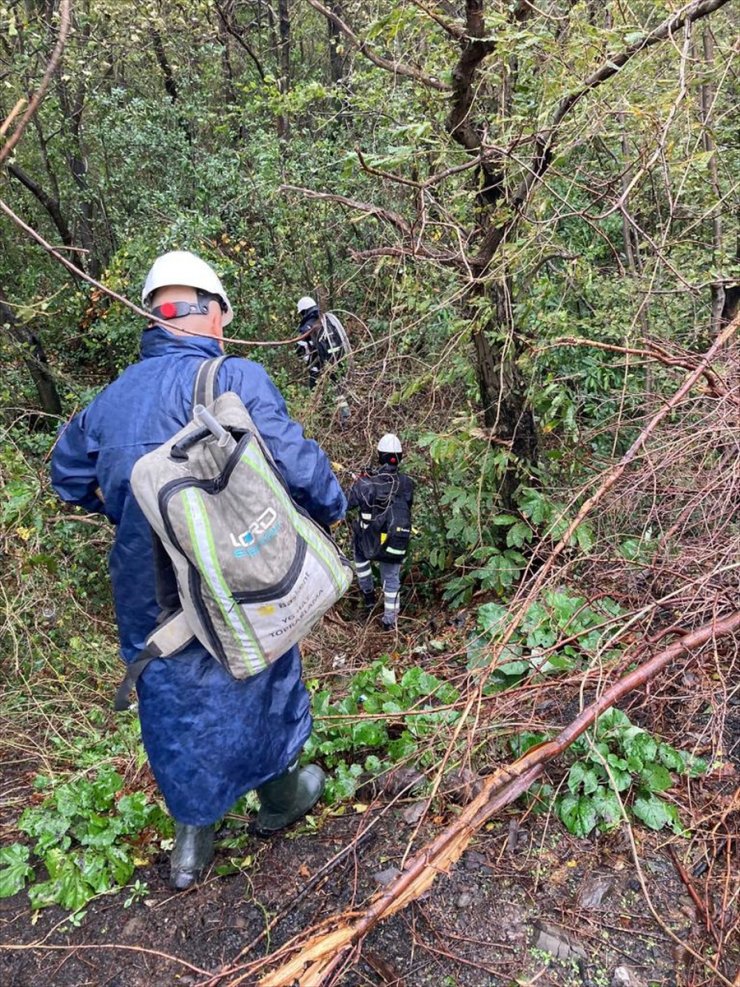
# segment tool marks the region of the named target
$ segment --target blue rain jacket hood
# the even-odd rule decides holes
[[[153,661],[139,679],[138,690],[142,737],[151,766],[172,816],[185,824],[206,825],[217,821],[241,795],[282,774],[295,759],[311,731],[309,699],[302,681],[299,651],[294,647],[261,674],[240,682],[234,679],[196,642],[174,658]],[[128,486],[132,468],[139,458],[167,440],[189,420],[195,376],[203,360],[222,354],[219,342],[212,338],[178,337],[158,326],[143,333],[140,361],[128,368],[62,430],[52,457],[52,484],[62,499],[107,516],[117,527],[109,561],[122,658],[130,663],[141,649],[157,618],[151,530]],[[233,357],[222,364],[218,382],[220,392],[234,391],[242,398],[296,501],[318,522],[327,526],[344,516],[347,502],[319,444],[304,437],[301,426],[289,418],[283,398],[260,364]]]

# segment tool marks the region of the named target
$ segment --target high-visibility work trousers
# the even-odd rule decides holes
[[[387,626],[395,625],[400,607],[400,599],[401,563],[392,563],[380,562],[379,566],[384,598],[384,614],[383,621]],[[355,550],[355,566],[359,585],[363,593],[368,594],[372,593],[374,589],[374,577],[371,562],[362,557]]]

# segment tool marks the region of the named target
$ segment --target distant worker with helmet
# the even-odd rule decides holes
[[[296,344],[296,351],[305,363],[308,373],[308,385],[310,389],[315,388],[323,372],[328,369],[336,390],[335,401],[340,423],[345,424],[350,419],[350,410],[342,384],[342,375],[351,352],[349,340],[343,325],[336,315],[330,312],[322,313],[316,300],[309,296],[302,296],[297,303],[297,311],[300,318],[297,334],[302,337]]]
[[[354,555],[359,585],[362,592],[366,611],[371,612],[376,604],[372,562],[379,562],[384,604],[382,623],[386,629],[395,629],[400,608],[400,586],[401,570],[407,551],[411,533],[411,514],[414,492],[414,481],[399,469],[403,454],[401,442],[395,434],[389,433],[380,438],[377,448],[379,463],[377,468],[359,477],[353,485],[348,495],[348,510],[357,508],[358,516],[353,522]]]
[[[154,774],[175,823],[175,842],[170,862],[170,883],[179,891],[197,882],[213,857],[215,825],[243,793],[256,788],[261,804],[254,828],[263,836],[285,827],[307,813],[323,793],[324,776],[317,764],[298,769],[298,756],[312,729],[308,694],[302,681],[299,648],[293,647],[263,671],[243,680],[234,679],[195,639],[173,658],[154,659],[137,681],[142,738]],[[143,649],[146,638],[166,613],[159,608],[151,530],[130,489],[131,471],[141,456],[165,442],[190,420],[196,375],[205,362],[223,354],[223,329],[233,318],[232,306],[216,273],[204,260],[186,251],[172,251],[157,258],[146,278],[141,302],[151,315],[141,339],[140,360],[127,369],[63,429],[52,456],[52,483],[62,499],[108,517],[117,528],[109,561],[122,658],[129,665]],[[242,358],[226,358],[217,368],[217,392],[233,391],[240,396],[295,501],[325,528],[344,516],[346,500],[323,452],[288,415],[283,398],[261,365]]]

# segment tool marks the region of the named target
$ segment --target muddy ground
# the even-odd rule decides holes
[[[723,856],[716,832],[703,822],[691,840],[625,827],[592,840],[575,839],[554,817],[534,814],[517,802],[479,832],[449,875],[441,875],[422,898],[377,928],[337,972],[334,983],[349,987],[384,984],[399,987],[513,987],[519,985],[574,987],[696,987],[724,982],[690,955],[715,956],[717,926],[737,923],[737,840]],[[433,837],[460,812],[459,796],[441,796],[421,818],[423,804],[410,797],[395,800],[385,792],[336,808],[320,807],[308,822],[266,843],[250,838],[236,851],[223,843],[245,832],[246,819],[227,819],[219,834],[222,844],[203,884],[176,896],[167,887],[167,854],[162,852],[134,874],[144,888],[139,896],[126,891],[92,901],[77,928],[59,908],[48,908],[32,917],[25,892],[0,902],[0,983],[12,987],[146,987],[153,985],[207,985],[258,982],[244,967],[335,912],[359,909],[402,868],[412,833],[420,826],[414,849]],[[736,774],[731,770],[694,788],[694,819],[706,820],[706,805],[725,806],[724,824],[740,816]],[[335,649],[332,661],[349,674],[369,649],[379,654],[389,643],[369,635],[350,652]],[[724,717],[725,749],[730,766],[740,755],[740,708],[732,707]],[[18,806],[25,783],[30,794],[34,771],[24,764],[23,771],[4,771],[3,788]],[[720,966],[731,984],[740,974],[740,941],[724,943]],[[3,839],[13,840],[14,809],[3,814]],[[237,873],[217,873],[233,865]]]

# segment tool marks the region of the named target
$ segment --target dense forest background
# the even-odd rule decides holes
[[[153,258],[167,249],[195,250],[220,272],[236,312],[229,351],[264,362],[307,431],[327,448],[346,487],[384,431],[398,431],[419,490],[413,563],[406,575],[406,622],[392,659],[418,676],[378,702],[390,725],[317,729],[317,747],[334,774],[332,801],[354,798],[361,778],[408,759],[427,773],[435,797],[442,771],[454,765],[481,772],[551,737],[620,675],[659,652],[659,642],[687,640],[688,664],[643,697],[629,716],[667,747],[657,775],[613,744],[632,725],[612,720],[611,768],[592,754],[605,735],[591,734],[565,784],[552,777],[539,798],[577,838],[632,822],[689,835],[690,776],[730,762],[737,736],[737,658],[740,375],[735,337],[740,296],[738,7],[728,0],[372,0],[0,0],[0,115],[9,142],[69,23],[63,51],[47,93],[0,170],[0,360],[0,537],[3,704],[7,751],[49,788],[110,761],[129,785],[143,783],[134,722],[113,727],[104,706],[117,672],[105,566],[107,523],[63,510],[50,491],[46,465],[58,426],[137,356],[142,319],[107,292],[137,301]],[[309,393],[289,339],[296,333],[295,302],[310,293],[344,320],[355,350],[345,379],[354,421],[343,431],[334,417],[331,380]],[[308,648],[319,683],[341,647],[354,657],[330,688],[316,687],[318,714],[363,712],[357,697],[388,686],[387,645],[357,636],[348,613]],[[738,887],[727,873],[705,892],[731,900],[707,955],[717,983],[733,983],[726,945],[738,928]],[[429,740],[403,720],[405,710],[441,700],[455,713],[427,723],[436,754],[419,758]],[[701,829],[728,808],[721,794],[709,792]],[[80,910],[86,892],[66,898],[58,890],[36,900]],[[24,797],[8,802],[13,833]]]

